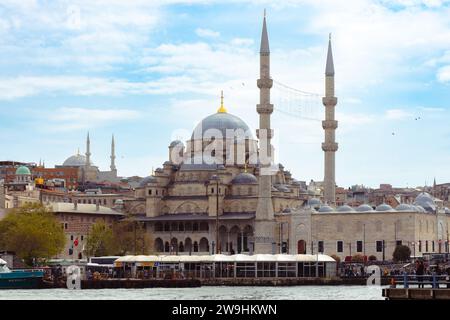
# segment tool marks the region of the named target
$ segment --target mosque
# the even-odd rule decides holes
[[[325,108],[325,119],[321,122],[326,137],[322,147],[324,154],[323,199],[313,198],[283,166],[273,164],[271,140],[274,134],[270,119],[273,108],[270,99],[270,92],[273,82],[270,73],[270,54],[266,18],[264,16],[260,49],[260,78],[256,81],[260,92],[260,103],[255,107],[259,117],[259,127],[255,138],[244,121],[228,112],[223,103],[223,95],[218,111],[199,122],[188,142],[174,141],[170,143],[168,160],[150,176],[144,179],[135,190],[135,199],[125,205],[137,221],[143,222],[153,239],[155,253],[176,254],[186,252],[194,254],[203,253],[269,253],[317,253],[334,254],[343,259],[356,253],[366,256],[372,255],[378,260],[391,259],[396,245],[403,244],[410,246],[416,255],[426,252],[448,252],[450,212],[435,198],[425,193],[418,196],[414,204],[403,204],[395,209],[386,204],[375,207],[363,205],[355,209],[346,205],[336,208],[335,153],[339,149],[334,137],[338,124],[335,118],[335,107],[338,101],[334,94],[334,66],[330,36],[325,72],[325,96],[322,101]],[[241,133],[240,137],[227,135],[228,131]],[[270,160],[263,162],[264,156]]]

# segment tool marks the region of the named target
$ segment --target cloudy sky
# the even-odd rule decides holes
[[[396,186],[414,186],[432,183],[434,176],[438,182],[450,182],[450,0],[346,0],[297,0],[275,1],[239,0],[230,1],[198,0],[75,1],[0,0],[0,159],[33,162],[44,159],[47,167],[60,164],[79,148],[84,152],[86,131],[91,133],[92,161],[105,171],[109,166],[110,139],[113,132],[116,137],[117,163],[120,176],[147,175],[167,159],[169,142],[176,138],[186,139],[198,121],[217,110],[221,89],[225,91],[225,104],[229,111],[245,120],[255,130],[259,119],[256,112],[259,44],[263,11],[266,7],[272,62],[272,76],[276,82],[303,91],[324,94],[324,71],[328,33],[332,33],[335,62],[339,151],[336,156],[337,184],[347,186],[358,183],[373,186],[383,183],[391,183]],[[324,109],[315,98],[310,101],[276,84],[273,90],[275,108],[273,123],[278,160],[300,180],[321,180],[323,176],[322,127],[317,118],[323,116]]]

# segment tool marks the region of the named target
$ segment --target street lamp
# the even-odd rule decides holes
[[[215,245],[216,243],[215,249],[215,253],[218,254],[219,252],[219,184],[220,178],[217,176],[219,175],[213,175],[210,179],[216,182],[216,227],[215,225],[216,238]]]

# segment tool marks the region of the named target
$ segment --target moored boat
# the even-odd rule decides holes
[[[7,266],[4,260],[0,259],[0,289],[35,289],[39,288],[42,284],[43,279],[44,275],[44,271],[39,269],[21,270],[10,270]]]

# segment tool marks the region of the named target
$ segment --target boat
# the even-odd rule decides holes
[[[6,261],[0,259],[0,289],[36,289],[41,287],[43,280],[44,275],[44,271],[40,269],[18,270],[10,270],[7,266]]]

